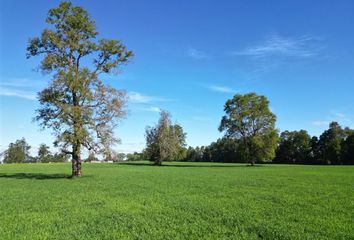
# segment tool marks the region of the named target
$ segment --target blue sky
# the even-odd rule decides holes
[[[225,101],[237,93],[256,92],[267,96],[271,103],[271,108],[277,116],[277,126],[281,131],[305,129],[312,135],[319,135],[333,119],[345,126],[354,127],[354,1],[221,1],[165,1],[161,0],[139,1],[72,1],[88,10],[97,25],[99,37],[121,39],[135,54],[133,61],[116,76],[104,76],[105,80],[115,87],[126,90],[130,94],[129,114],[115,132],[123,143],[117,146],[116,150],[126,152],[142,149],[145,145],[144,130],[146,125],[152,125],[157,121],[159,109],[165,109],[171,112],[174,121],[182,125],[187,134],[187,143],[192,146],[206,145],[222,136],[217,130],[222,114]],[[32,122],[38,104],[36,93],[45,87],[51,77],[34,70],[39,64],[41,58],[25,59],[27,40],[38,35],[46,27],[45,20],[48,9],[58,6],[59,1],[1,0],[0,5],[0,151],[10,143],[24,136],[33,147],[33,152],[41,142],[51,145],[54,139],[50,131],[40,131],[37,123]]]

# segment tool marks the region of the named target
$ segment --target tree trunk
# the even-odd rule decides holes
[[[253,157],[251,160],[251,166],[254,166],[255,165],[255,161]]]
[[[161,166],[162,161],[159,159],[155,159],[154,165],[155,164],[157,166]]]
[[[72,177],[80,177],[82,176],[81,165],[80,148],[80,146],[73,146],[72,164]]]
[[[79,135],[81,127],[80,122],[80,112],[76,111],[73,112],[74,120],[73,118],[74,132],[74,139],[72,147],[72,177],[80,177],[82,176],[81,167],[81,144]],[[74,109],[79,106],[79,100],[77,96],[76,92],[73,91],[72,93]]]

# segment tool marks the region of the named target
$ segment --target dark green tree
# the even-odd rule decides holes
[[[118,140],[113,137],[113,129],[125,114],[124,108],[125,104],[125,92],[116,89],[104,84],[99,78],[100,74],[114,73],[122,65],[128,62],[133,55],[120,41],[107,39],[96,40],[97,33],[94,21],[90,17],[86,10],[81,7],[74,6],[69,2],[61,2],[58,8],[50,9],[46,21],[51,26],[42,32],[41,36],[30,39],[27,49],[27,57],[42,55],[44,56],[40,66],[43,72],[53,74],[53,79],[47,88],[39,93],[40,108],[38,109],[36,118],[43,128],[52,128],[57,138],[55,145],[60,147],[63,153],[72,155],[72,176],[81,176],[81,151],[83,147],[93,151],[98,151],[108,148]]]
[[[318,142],[319,148],[318,161],[322,163],[323,164],[341,164],[341,144],[345,137],[345,132],[340,125],[336,122],[331,122],[329,126],[329,129],[323,132],[320,137]]]
[[[239,139],[242,146],[245,152],[246,158],[253,166],[257,160],[259,162],[266,161],[270,161],[274,158],[276,146],[278,138],[277,130],[275,128],[276,116],[269,110],[269,102],[265,96],[259,96],[254,93],[249,93],[244,95],[236,94],[233,98],[228,100],[224,106],[225,116],[223,116],[219,129],[221,131],[225,131],[225,136],[230,138]]]
[[[7,150],[6,150],[2,153],[4,158],[3,157],[3,162],[6,163],[24,163],[29,162],[33,159],[30,156],[29,151],[31,147],[26,141],[25,138],[21,138],[23,139],[18,140],[17,139],[15,143],[10,143]]]
[[[349,133],[349,137],[348,135],[345,140],[343,140],[341,147],[341,157],[343,164],[349,164],[353,165],[354,163],[354,133]]]
[[[280,134],[280,141],[278,147],[276,151],[276,156],[274,160],[275,163],[286,163],[290,164],[293,163],[300,164],[311,163],[311,136],[304,129],[299,131],[285,131]]]

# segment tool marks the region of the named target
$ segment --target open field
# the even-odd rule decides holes
[[[191,163],[166,163],[167,166],[154,167],[145,162],[130,164],[83,164],[84,177],[74,180],[67,177],[71,173],[70,164],[28,164],[0,165],[0,239],[229,239],[354,239],[354,166],[304,166],[266,165],[255,167],[233,164]]]

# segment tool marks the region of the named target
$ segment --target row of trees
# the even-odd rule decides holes
[[[306,130],[294,131],[285,131],[280,134],[275,152],[275,157],[265,160],[256,160],[260,163],[270,162],[274,163],[297,164],[321,164],[325,165],[354,164],[354,129],[343,128],[336,122],[332,122],[327,130],[322,133],[319,138],[315,136],[311,137]],[[200,162],[229,162],[242,163],[249,162],[241,141],[229,138],[221,138],[207,146],[197,147],[196,148],[190,147],[187,150],[187,155],[184,161]]]
[[[14,142],[16,143],[10,143],[7,150],[2,153],[1,154],[3,158],[3,163],[40,163],[63,162],[68,162],[68,156],[63,153],[53,153],[49,150],[49,146],[45,144],[41,144],[38,150],[38,153],[36,157],[31,156],[29,152],[31,147],[24,138],[21,139]]]
[[[276,116],[269,110],[269,103],[265,96],[258,96],[255,92],[243,95],[238,94],[226,102],[224,109],[225,115],[222,119],[220,125],[219,130],[225,132],[225,136],[212,143],[208,146],[186,148],[185,139],[186,135],[180,125],[175,125],[171,124],[170,114],[164,111],[161,112],[160,120],[155,127],[147,127],[146,134],[147,148],[133,160],[146,159],[153,161],[158,165],[161,165],[161,161],[182,161],[205,162],[250,162],[253,166],[256,162],[261,163],[268,162],[294,164],[354,164],[354,130],[349,128],[343,128],[336,122],[330,123],[329,128],[322,133],[319,138],[315,136],[311,137],[306,130],[294,131],[284,131],[279,136],[275,126]]]
[[[276,116],[269,110],[269,103],[265,96],[258,96],[255,92],[243,95],[237,94],[231,99],[227,101],[224,108],[225,114],[222,118],[219,129],[221,132],[225,132],[225,139],[214,144],[209,147],[203,147],[196,150],[191,148],[185,149],[185,139],[186,135],[180,125],[171,125],[170,115],[163,110],[158,123],[154,128],[148,127],[146,131],[146,140],[147,146],[143,154],[150,160],[154,161],[156,165],[161,165],[161,161],[186,160],[192,161],[193,158],[196,161],[215,161],[220,158],[220,161],[228,161],[228,158],[232,159],[234,154],[242,152],[242,160],[250,162],[253,166],[256,161],[265,161],[274,158],[277,141],[277,132],[275,126]]]
[[[29,151],[31,147],[24,138],[14,141],[14,143],[9,143],[8,149],[1,153],[0,155],[3,159],[3,163],[45,163],[68,162],[70,156],[62,152],[56,153],[52,153],[49,146],[45,144],[40,144],[38,149],[37,156],[31,156]],[[108,162],[110,161],[114,162],[118,162],[128,160],[141,160],[141,154],[136,152],[132,154],[118,153],[112,150],[108,153],[103,152],[101,155],[104,158],[100,161]],[[99,161],[96,154],[92,150],[88,155],[83,161],[90,162]]]
[[[274,160],[275,163],[285,163],[308,164],[354,164],[354,129],[343,128],[336,122],[330,123],[329,128],[322,133],[319,138],[315,136],[311,137],[305,130],[295,131],[285,131],[280,134],[280,142],[276,152],[276,156]]]

